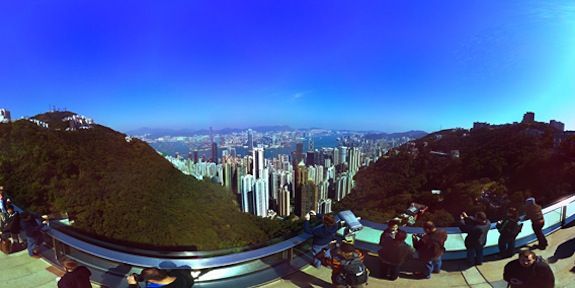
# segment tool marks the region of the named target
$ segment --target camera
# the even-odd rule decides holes
[[[131,276],[133,276],[135,280],[135,281],[140,282],[142,282],[146,280],[143,275],[138,274],[136,273],[132,273]]]

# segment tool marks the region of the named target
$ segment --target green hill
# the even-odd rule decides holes
[[[40,213],[66,212],[75,220],[74,229],[109,239],[164,246],[183,245],[196,246],[200,251],[262,243],[289,230],[285,224],[265,219],[260,219],[240,212],[232,194],[221,187],[183,174],[175,168],[146,143],[137,139],[126,140],[125,135],[99,125],[75,131],[65,131],[66,126],[62,119],[74,114],[70,112],[52,112],[33,117],[49,124],[49,128],[43,128],[25,119],[7,124],[0,124],[0,181],[19,206]]]
[[[370,220],[383,222],[404,211],[413,202],[429,205],[430,210],[420,221],[431,219],[442,225],[453,225],[453,221],[463,211],[470,213],[478,211],[486,211],[493,220],[502,216],[507,208],[511,206],[521,208],[525,197],[534,196],[539,203],[547,204],[573,192],[575,187],[575,139],[555,130],[547,124],[538,122],[529,124],[510,124],[469,130],[461,129],[443,130],[406,144],[392,151],[372,165],[359,171],[355,177],[356,185],[355,190],[338,205],[338,209],[352,209],[358,214]],[[442,190],[441,196],[431,194],[431,190]],[[562,145],[557,145],[557,137],[563,137]]]

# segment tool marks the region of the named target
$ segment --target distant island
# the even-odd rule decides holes
[[[180,172],[146,143],[95,123],[89,118],[68,111],[55,111],[12,122],[0,123],[0,182],[20,207],[38,213],[67,213],[74,223],[70,228],[87,234],[113,241],[162,246],[191,246],[206,250],[264,244],[272,238],[289,235],[299,231],[298,223],[290,221],[277,221],[253,216],[241,212],[232,193],[208,181],[199,181]]]
[[[532,196],[540,203],[544,205],[551,203],[575,191],[575,131],[564,131],[563,123],[553,120],[548,123],[534,121],[534,113],[526,113],[522,122],[502,125],[491,125],[487,123],[474,123],[473,129],[449,129],[436,132],[393,149],[371,166],[359,170],[355,177],[356,185],[352,192],[333,209],[350,209],[366,219],[382,223],[402,212],[413,202],[424,204],[431,208],[419,221],[432,220],[442,226],[452,226],[457,216],[463,211],[470,213],[485,211],[491,219],[501,219],[508,207],[522,208],[525,198]]]

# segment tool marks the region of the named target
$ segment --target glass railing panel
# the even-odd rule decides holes
[[[566,217],[570,217],[575,215],[575,201],[573,202],[572,202],[567,205],[566,212]]]
[[[465,248],[464,240],[467,234],[465,233],[460,233],[456,234],[448,234],[447,241],[446,239],[445,245],[446,251],[451,251],[464,250]]]
[[[557,208],[544,214],[545,223],[544,228],[544,229],[549,227],[553,225],[560,224],[562,219],[561,218],[562,211],[562,207],[558,207],[560,208]]]
[[[270,268],[281,263],[285,261],[281,252],[269,256],[235,265],[220,268],[208,269],[206,273],[201,275],[197,281],[212,281],[221,279],[230,278],[236,277],[252,273]]]

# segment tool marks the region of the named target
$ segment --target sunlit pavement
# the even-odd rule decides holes
[[[371,277],[367,288],[372,287],[468,287],[481,288],[486,287],[502,288],[506,287],[506,282],[501,279],[504,265],[513,259],[493,260],[488,259],[482,266],[468,268],[462,261],[451,261],[445,262],[443,271],[439,274],[433,274],[432,279],[424,280],[410,279],[410,273],[403,274],[397,281],[390,281]],[[0,252],[0,287],[39,288],[56,287],[57,277],[62,276],[62,271],[52,266],[43,259],[29,257],[25,250],[8,255]],[[575,236],[575,227],[562,229],[548,236],[549,246],[545,251],[535,250],[537,254],[542,256],[549,261],[556,277],[556,287],[575,287],[575,273],[571,272],[574,266]],[[326,267],[318,269],[306,265],[304,269],[285,278],[260,286],[266,288],[301,287],[329,287],[331,271]],[[377,260],[371,256],[370,261]],[[97,284],[92,287],[99,287]]]

